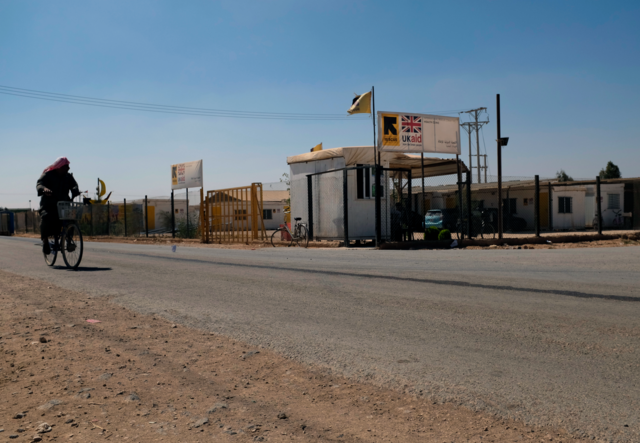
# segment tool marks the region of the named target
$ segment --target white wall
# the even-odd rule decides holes
[[[344,157],[335,157],[337,158],[301,163],[290,164],[290,171],[291,187],[290,191],[291,201],[291,209],[292,221],[294,217],[301,217],[303,223],[309,223],[308,216],[308,211],[307,176],[309,174],[337,169],[345,167]],[[342,218],[342,214],[338,214],[337,208],[333,208],[334,214],[328,214],[327,216],[334,218],[338,217]],[[324,210],[332,211],[331,207],[327,206]]]
[[[281,202],[263,202],[264,209],[271,209],[273,218],[270,220],[264,219],[265,230],[274,230],[281,226],[280,225],[284,224],[284,209],[285,203]]]
[[[553,187],[553,226],[554,230],[565,230],[586,229],[585,214],[585,198],[586,188],[581,186],[574,187]],[[564,214],[559,213],[559,197],[572,197],[572,213],[568,214]]]
[[[603,228],[614,228],[613,222],[616,211],[624,211],[624,183],[614,184],[601,184],[601,206],[603,222]],[[597,211],[596,190],[596,185],[587,186],[587,193],[592,201],[586,206],[593,207],[593,210],[585,211],[585,218],[590,220],[588,224],[590,227]],[[608,207],[609,198],[608,194],[619,194],[620,208],[615,210]]]
[[[342,185],[342,173],[337,173],[333,175],[327,175],[315,183],[319,183],[319,188],[314,190],[314,195],[319,196],[314,207],[314,237],[321,239],[340,239],[344,237],[343,226]],[[291,188],[291,201],[292,215],[302,218],[302,222],[308,222],[308,210],[307,175],[315,173],[345,168],[344,158],[338,157],[331,159],[300,163],[290,165]],[[375,238],[375,199],[357,199],[357,175],[356,170],[348,171],[348,200],[349,238],[354,239]],[[383,162],[383,167],[388,167],[388,162]],[[382,205],[386,205],[384,197]]]

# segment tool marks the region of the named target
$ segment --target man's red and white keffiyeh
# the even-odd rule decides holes
[[[61,168],[62,167],[70,164],[70,161],[65,157],[59,157],[54,163],[46,168],[43,172],[44,173]]]

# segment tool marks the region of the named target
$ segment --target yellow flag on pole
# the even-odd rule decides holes
[[[322,151],[323,147],[323,146],[322,142],[311,149],[310,152],[313,152]]]
[[[361,95],[356,95],[352,102],[352,105],[348,111],[347,111],[349,115],[361,113],[371,113],[371,90]]]

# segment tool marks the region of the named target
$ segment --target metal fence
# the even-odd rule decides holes
[[[130,203],[114,204],[109,203],[102,205],[86,205],[84,214],[79,222],[80,229],[84,236],[139,236],[144,228],[144,218],[143,205]]]
[[[20,212],[14,212],[14,222],[15,232],[22,233],[40,233],[40,214],[36,211],[24,211]]]

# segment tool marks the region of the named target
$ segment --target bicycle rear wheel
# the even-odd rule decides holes
[[[58,251],[56,245],[55,237],[47,237],[45,241],[49,242],[50,248],[50,253],[48,254],[44,254],[43,252],[45,262],[48,266],[52,266],[56,263],[57,255]]]
[[[77,269],[82,259],[83,251],[83,237],[77,224],[69,224],[63,232],[61,240],[61,249],[63,258],[67,266],[73,269]]]
[[[308,247],[309,239],[307,228],[303,225],[299,225],[299,234],[295,239],[297,246],[306,248]]]
[[[495,230],[492,224],[485,224],[482,228],[481,232],[480,233],[481,238],[494,239],[495,239]]]
[[[289,235],[287,230],[283,228],[279,228],[272,234],[271,239],[271,243],[273,247],[276,247],[276,243],[279,244],[285,244],[290,247],[293,242],[293,237],[289,240],[285,240],[281,239],[286,235]]]

